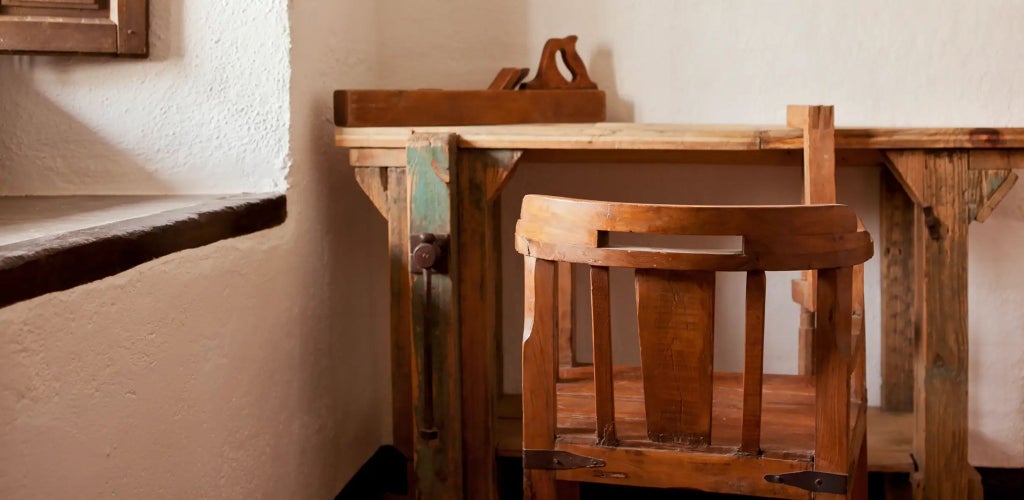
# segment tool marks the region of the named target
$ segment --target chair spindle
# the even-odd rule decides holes
[[[594,383],[595,387],[597,444],[609,446],[617,444],[614,413],[613,363],[611,338],[609,275],[609,268],[592,266],[590,270],[592,325]]]
[[[754,455],[759,454],[760,448],[764,338],[766,291],[766,277],[764,271],[749,271],[746,277],[746,318],[743,382],[742,422],[740,451]]]

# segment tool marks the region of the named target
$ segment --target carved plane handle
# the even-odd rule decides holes
[[[561,89],[597,89],[597,85],[589,78],[586,66],[576,50],[577,35],[571,35],[561,39],[555,38],[548,40],[545,44],[535,78],[521,85],[521,89],[530,90]],[[568,81],[558,68],[556,59],[560,54],[572,78]]]

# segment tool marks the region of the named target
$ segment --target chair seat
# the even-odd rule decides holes
[[[761,445],[765,457],[795,460],[810,460],[813,455],[815,436],[815,389],[812,378],[807,376],[765,374],[763,382],[763,399]],[[591,365],[561,369],[557,389],[559,441],[575,444],[594,444],[596,425],[594,390]],[[616,430],[622,446],[696,451],[681,445],[650,442],[647,437],[641,369],[636,366],[615,366],[614,372],[615,410]],[[715,372],[714,380],[711,446],[698,449],[702,451],[732,453],[739,446],[742,416],[742,373]],[[851,405],[851,429],[856,425],[859,405]]]

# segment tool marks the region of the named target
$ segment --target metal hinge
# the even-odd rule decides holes
[[[596,468],[605,466],[605,462],[600,459],[579,455],[564,451],[535,449],[523,449],[523,465],[524,469],[535,469],[558,470],[585,468]]]
[[[779,474],[769,474],[764,476],[764,479],[769,482],[791,486],[812,492],[820,493],[847,494],[847,475],[809,470],[803,471]]]

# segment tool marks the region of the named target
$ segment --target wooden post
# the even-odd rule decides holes
[[[448,274],[431,273],[429,291],[424,275],[411,275],[411,320],[413,336],[413,355],[415,370],[412,377],[415,399],[415,443],[414,462],[419,498],[428,498],[463,499],[463,474],[461,404],[461,377],[451,375],[460,373],[460,340],[458,292],[459,260],[458,243],[453,241],[450,247]],[[409,139],[407,150],[407,181],[409,197],[409,234],[431,233],[456,236],[458,220],[452,215],[458,204],[457,190],[450,189],[458,179],[456,134],[416,134]],[[425,434],[431,423],[437,430],[436,437]],[[429,380],[423,380],[423,374],[432,374]],[[424,387],[433,388],[425,392]]]
[[[803,204],[836,204],[834,106],[805,106],[789,105],[787,109],[787,126],[803,129]],[[813,374],[813,334],[815,325],[816,271],[803,271],[802,276],[803,285],[795,287],[802,291],[801,314],[799,334],[798,373],[805,375]]]
[[[458,222],[454,241],[458,248],[459,260],[451,262],[451,268],[458,268],[459,328],[461,334],[461,358],[464,477],[466,498],[485,500],[497,499],[496,444],[494,433],[494,408],[499,391],[499,316],[501,287],[499,206],[496,202],[499,192],[513,171],[522,152],[502,150],[467,150],[460,152],[457,160]]]
[[[407,200],[406,169],[403,165],[392,167],[355,168],[355,179],[387,221],[388,234],[390,290],[390,336],[393,444],[407,457],[414,457],[414,429],[412,373],[412,337],[410,321],[410,304],[409,242]],[[415,483],[415,476],[410,464],[409,477],[412,488]]]
[[[913,410],[914,298],[915,283],[914,276],[914,204],[891,173],[883,169],[881,173],[880,220],[881,230],[881,332],[882,338],[881,361],[881,406],[883,410],[908,412]]]
[[[968,167],[968,152],[955,150],[930,152],[910,151],[888,153],[890,166],[907,191],[920,202],[914,214],[916,306],[918,336],[914,360],[914,395],[915,429],[913,439],[913,454],[919,469],[913,476],[915,498],[939,498],[960,499],[969,497],[972,469],[967,460],[968,415],[967,246],[968,212],[966,198]]]

